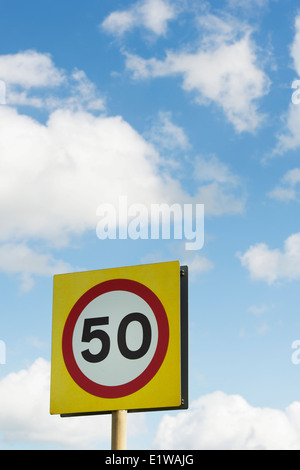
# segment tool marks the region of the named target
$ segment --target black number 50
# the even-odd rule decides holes
[[[117,334],[117,341],[120,352],[125,358],[133,360],[141,358],[148,352],[151,342],[152,332],[150,323],[147,317],[141,313],[135,312],[127,315],[123,318],[119,326]],[[82,351],[81,354],[86,361],[92,363],[97,363],[103,361],[108,356],[110,349],[110,338],[107,332],[101,329],[92,329],[93,327],[107,325],[109,324],[109,316],[101,317],[85,319],[84,322],[82,337],[82,342],[88,343],[95,338],[101,342],[101,350],[96,354],[91,353],[89,349]],[[142,327],[142,341],[141,345],[138,349],[134,350],[129,349],[126,339],[126,334],[128,326],[133,321],[139,322]]]

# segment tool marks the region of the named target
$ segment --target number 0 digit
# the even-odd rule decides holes
[[[127,315],[123,318],[120,324],[118,331],[118,343],[119,349],[122,355],[128,359],[138,359],[142,357],[146,354],[149,349],[151,342],[151,326],[149,321],[147,317],[140,313],[135,312]],[[132,350],[128,348],[126,341],[126,332],[129,325],[132,321],[136,321],[141,324],[143,331],[142,337],[143,339],[140,348],[136,350]]]

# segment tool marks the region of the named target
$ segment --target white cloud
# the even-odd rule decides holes
[[[226,168],[214,160],[212,165],[218,166],[209,184],[200,186],[194,198],[182,189],[179,181],[172,178],[167,171],[162,171],[160,156],[151,145],[120,117],[94,116],[86,112],[73,112],[69,110],[59,110],[50,114],[48,122],[44,125],[25,115],[18,114],[16,110],[8,107],[0,107],[0,215],[1,219],[0,242],[14,242],[27,238],[41,239],[57,243],[67,243],[69,234],[80,234],[87,230],[95,229],[97,223],[96,210],[101,203],[106,202],[117,204],[119,196],[128,195],[128,204],[139,202],[148,205],[152,203],[195,202],[206,204],[206,214],[220,215],[225,213],[240,212],[243,207],[242,197],[235,195],[236,187],[233,177]],[[196,181],[200,173],[197,169]],[[226,179],[223,185],[221,178]]]
[[[71,271],[71,266],[67,263],[61,260],[54,259],[52,255],[40,253],[36,252],[23,243],[19,244],[8,244],[0,245],[0,270],[8,274],[18,274],[21,278],[21,287],[23,291],[26,291],[33,287],[34,281],[34,276],[51,276],[53,275]]]
[[[236,21],[231,20],[225,21],[213,15],[208,15],[199,19],[200,25],[206,32],[201,47],[195,52],[174,52],[168,51],[164,60],[159,60],[155,58],[145,59],[130,53],[126,53],[126,66],[132,73],[135,80],[153,77],[163,77],[181,75],[183,79],[182,86],[185,91],[194,92],[198,103],[203,104],[215,103],[222,108],[227,118],[234,126],[238,132],[247,131],[253,132],[261,123],[263,118],[258,109],[257,101],[269,92],[269,80],[265,73],[259,68],[255,45],[251,38],[251,32],[243,25],[238,25]]]
[[[286,117],[286,121],[285,130],[278,137],[276,146],[273,151],[273,155],[280,155],[290,150],[296,150],[300,145],[300,135],[299,131],[300,121],[300,105],[290,103]]]
[[[293,44],[292,42],[290,53],[292,58],[294,62],[294,68],[298,74],[299,77],[300,75],[300,14],[298,14],[295,19],[295,34]]]
[[[19,85],[25,88],[38,87],[54,87],[62,84],[65,79],[65,75],[64,71],[58,69],[54,64],[49,54],[39,53],[33,50],[29,50],[15,54],[0,55],[0,77],[5,83],[10,84]]]
[[[219,215],[226,213],[243,213],[245,206],[245,201],[246,197],[240,180],[237,175],[233,174],[226,164],[222,162],[214,155],[206,157],[201,155],[196,157],[194,165],[194,174],[195,178],[200,184],[197,191],[196,198],[199,201],[204,201],[206,214]]]
[[[165,414],[158,427],[152,447],[156,449],[185,449],[190,450],[209,449],[263,449],[270,450],[282,449],[291,450],[300,448],[300,402],[294,402],[284,410],[253,407],[240,395],[228,395],[220,391],[200,397],[191,404],[189,410],[170,415]],[[0,410],[1,448],[17,447],[22,448],[31,447],[35,448],[82,449],[110,448],[111,415],[71,418],[63,418],[49,413],[50,391],[50,364],[40,357],[28,368],[9,374],[0,380]],[[146,431],[145,413],[135,413],[128,416],[128,436],[138,435]]]
[[[8,375],[0,380],[0,424],[2,445],[9,448],[11,443],[21,448],[29,444],[37,448],[50,446],[58,448],[92,449],[97,448],[110,448],[110,415],[72,418],[62,418],[56,415],[50,415],[49,409],[50,403],[50,364],[40,357],[28,368]],[[128,434],[133,435],[145,432],[144,415],[139,413],[128,416]]]
[[[66,100],[67,107],[71,107],[71,109],[77,109],[83,106],[87,110],[96,111],[100,110],[104,110],[105,106],[104,100],[99,94],[97,90],[95,85],[89,80],[84,71],[79,70],[75,69],[71,75],[69,81],[71,92],[71,97]],[[60,101],[60,107],[62,107],[62,103]],[[63,100],[63,107],[65,104]]]
[[[65,71],[56,67],[49,54],[44,54],[31,50],[9,55],[0,55],[0,79],[5,83],[6,93],[6,104],[16,106],[28,106],[50,110],[61,108],[66,108],[74,110],[81,109],[96,111],[105,109],[105,101],[96,88],[83,71],[75,69],[70,75]]]
[[[101,26],[104,31],[110,34],[121,36],[126,32],[131,30],[136,27],[143,27],[150,31],[156,35],[165,35],[167,30],[167,25],[169,21],[175,18],[176,14],[174,3],[173,4],[167,0],[143,0],[133,4],[128,10],[116,11],[112,13],[102,22]]]
[[[238,255],[242,265],[248,270],[252,279],[265,281],[270,285],[277,281],[283,280],[286,281],[291,281],[300,279],[300,233],[296,233],[286,238],[283,251],[276,249],[271,249],[264,243],[259,243],[250,247],[244,254],[240,254]]]
[[[101,25],[104,31],[111,34],[120,35],[124,34],[127,31],[133,28],[136,24],[137,20],[135,16],[134,11],[130,10],[124,11],[117,11],[112,13],[105,19]]]
[[[251,34],[251,30],[247,24],[240,21],[235,17],[229,15],[219,16],[207,12],[207,13],[197,17],[197,24],[199,32],[202,36],[201,40],[202,42],[202,49],[207,50],[215,50],[223,44],[228,43],[228,44],[233,43],[240,38],[247,34]]]
[[[283,202],[294,201],[300,202],[300,168],[295,168],[290,170],[285,174],[281,180],[281,184],[277,186],[272,190],[268,194],[269,197]]]
[[[296,184],[300,183],[300,169],[298,168],[294,168],[296,169],[290,170],[284,175],[282,182],[291,186],[295,186]]]
[[[25,93],[12,93],[9,95],[10,99],[8,104],[19,105],[26,104],[30,106],[41,107],[51,111],[57,109],[69,109],[75,111],[79,110],[92,111],[105,111],[105,99],[100,94],[95,85],[89,80],[84,71],[76,69],[65,79],[64,88],[60,88],[60,93],[63,93],[63,97],[51,93],[41,97],[34,96],[32,97]],[[24,95],[25,99],[22,101],[23,97]]]
[[[238,395],[228,395],[219,391],[202,397],[192,403],[189,410],[175,415],[165,415],[160,423],[152,446],[156,449],[215,450],[300,450],[300,402],[295,402],[282,411],[277,409],[253,407],[242,397]]]
[[[214,155],[207,157],[199,155],[201,156],[197,156],[195,164],[195,176],[198,181],[207,182],[215,181],[219,183],[226,184],[239,185],[239,178],[231,172],[228,166],[222,162]]]
[[[172,112],[159,111],[157,122],[154,123],[150,131],[146,136],[161,150],[171,152],[177,150],[187,150],[190,146],[188,138],[183,128],[179,126],[174,123],[172,117]]]
[[[183,253],[181,258],[182,260],[182,265],[186,264],[188,265],[189,273],[189,278],[192,282],[193,281],[197,278],[198,274],[201,274],[211,270],[214,266],[212,262],[207,258],[204,256],[200,256],[197,252],[196,254],[186,253],[187,252]]]
[[[120,117],[96,117],[88,113],[80,112],[75,113],[65,110],[60,110],[51,114],[46,125],[40,124],[29,117],[19,114],[11,108],[4,107],[0,109],[0,151],[1,155],[0,168],[0,212],[1,220],[0,239],[4,241],[13,238],[33,237],[64,242],[69,233],[81,233],[87,229],[94,229],[96,225],[96,210],[100,203],[117,201],[118,196],[123,194],[128,195],[130,202],[166,202],[170,199],[184,197],[179,184],[167,176],[158,172],[159,158],[153,147],[149,144],[127,123]]]
[[[270,0],[227,0],[229,6],[233,8],[237,8],[236,7],[248,10],[253,8],[257,9],[257,7],[261,7],[260,8],[264,7],[268,5]]]
[[[262,336],[264,335],[268,332],[270,328],[268,324],[264,323],[262,323],[258,328],[257,326],[256,331],[258,336]]]
[[[165,35],[167,28],[167,22],[175,18],[175,9],[171,2],[167,0],[145,0],[140,6],[140,13],[143,18],[143,21],[146,28],[158,35]]]
[[[273,151],[272,156],[285,153],[285,152],[299,148],[300,144],[300,135],[299,131],[300,123],[299,90],[300,81],[295,79],[291,85],[291,102],[284,118],[286,122],[285,129],[277,138],[277,143],[275,148]],[[294,39],[290,49],[290,54],[293,60],[293,66],[299,77],[300,75],[300,14],[298,14],[295,19],[295,30]],[[292,90],[296,88],[296,91]]]
[[[119,116],[94,115],[90,112],[99,107],[97,91],[84,72],[76,70],[65,81],[73,80],[70,94],[61,100],[54,96],[48,98],[48,108],[59,108],[50,113],[47,123],[43,124],[9,106],[0,106],[0,241],[3,245],[0,249],[3,256],[0,269],[20,276],[23,290],[31,289],[36,275],[49,275],[52,270],[69,270],[69,266],[42,251],[36,251],[27,244],[29,239],[33,245],[36,241],[65,246],[72,235],[80,235],[89,230],[95,230],[98,222],[97,209],[101,203],[111,203],[117,206],[120,196],[127,196],[128,204],[141,203],[148,207],[153,203],[205,203],[205,214],[217,215],[241,212],[245,204],[238,180],[226,167],[214,157],[209,161],[199,157],[196,161],[194,176],[197,189],[193,196],[184,190],[179,180],[172,176],[172,161],[166,163],[153,145],[144,138]],[[160,150],[187,149],[189,142],[183,129],[173,123],[171,113],[160,113],[160,130],[152,131],[152,138]],[[28,100],[32,87],[24,90],[24,101]],[[13,261],[11,267],[7,261],[8,253]],[[29,81],[34,84],[34,76]],[[39,99],[35,94],[31,99]],[[43,95],[41,104],[46,101]]]
[[[226,187],[223,187],[216,182],[213,182],[199,187],[195,196],[196,200],[200,201],[204,201],[205,205],[206,213],[211,215],[218,216],[225,214],[239,214],[243,212],[245,208],[245,199],[243,194],[236,196],[232,190],[232,188],[228,190]]]
[[[263,304],[261,305],[252,305],[248,308],[248,312],[252,313],[253,315],[258,316],[263,314],[269,310],[269,307],[267,305]]]

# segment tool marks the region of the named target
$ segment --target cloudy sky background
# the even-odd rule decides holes
[[[67,419],[49,415],[49,377],[50,371],[53,274],[173,260],[190,265],[190,409],[186,412],[131,414],[128,419],[128,448],[179,449],[300,449],[300,440],[300,328],[300,232],[299,219],[300,183],[300,12],[297,0],[226,0],[218,1],[156,0],[124,1],[94,0],[79,2],[0,0],[0,79],[6,90],[0,108],[0,292],[1,296],[0,339],[7,349],[0,365],[0,449],[34,448],[110,448],[110,416]],[[186,251],[185,240],[99,240],[96,232],[98,207],[106,202],[117,206],[120,196],[126,196],[129,204],[184,203],[205,204],[205,243],[200,251]]]

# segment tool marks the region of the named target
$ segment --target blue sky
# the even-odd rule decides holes
[[[296,0],[233,0],[213,1],[164,0],[64,2],[0,0],[0,80],[7,90],[0,106],[0,259],[1,297],[0,340],[6,345],[5,364],[0,364],[0,448],[87,448],[110,449],[110,420],[108,416],[63,420],[49,414],[49,379],[51,348],[52,290],[53,274],[175,260],[190,266],[190,409],[186,412],[164,412],[130,415],[128,421],[128,448],[185,448],[189,449],[300,448],[300,367],[293,342],[300,339],[299,299],[300,265],[299,205],[300,201],[300,107],[292,83],[300,78],[300,10]],[[119,196],[127,196],[130,204],[175,203],[205,204],[205,244],[200,251],[185,250],[185,240],[100,240],[96,233],[98,207],[104,203],[117,204]],[[178,441],[178,425],[182,431]]]

